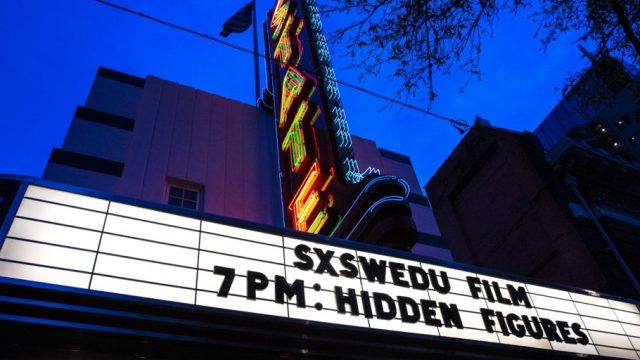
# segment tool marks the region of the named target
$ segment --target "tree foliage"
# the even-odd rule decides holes
[[[469,75],[467,82],[474,78],[480,79],[482,74],[480,63],[483,40],[491,31],[493,22],[499,14],[528,11],[529,19],[538,24],[537,36],[545,46],[553,42],[560,34],[574,30],[580,35],[578,42],[595,46],[591,50],[595,55],[610,54],[638,64],[640,59],[640,0],[454,0],[321,0],[320,11],[326,16],[341,14],[350,20],[329,34],[328,41],[344,45],[344,54],[351,59],[350,67],[358,70],[361,77],[380,74],[383,66],[389,64],[393,70],[390,76],[402,81],[402,88],[397,91],[406,96],[422,95],[427,97],[431,103],[435,98],[434,73],[449,74],[453,71],[461,71]]]

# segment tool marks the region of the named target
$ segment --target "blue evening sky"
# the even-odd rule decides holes
[[[0,44],[3,54],[0,59],[0,172],[40,177],[52,148],[61,146],[76,107],[84,103],[98,67],[103,66],[142,77],[148,74],[230,98],[253,104],[253,60],[251,56],[198,37],[167,28],[132,15],[120,12],[91,0],[26,0],[0,2]],[[462,93],[459,89],[468,75],[460,74],[437,78],[438,97],[431,110],[445,116],[464,119],[471,124],[476,115],[489,119],[494,125],[519,130],[533,130],[558,101],[567,72],[577,70],[586,64],[571,36],[562,37],[543,52],[539,40],[533,38],[536,27],[525,14],[513,15],[504,13],[494,25],[493,37],[486,37],[482,57],[483,81],[472,81]],[[376,141],[378,146],[410,156],[421,184],[425,184],[463,137],[449,124],[412,110],[384,106],[385,102],[343,87],[343,100],[352,133]],[[112,0],[119,4],[217,37],[225,20],[244,4],[247,0]],[[359,83],[356,73],[342,69],[347,60],[333,57],[338,79],[365,87],[375,92],[392,95],[396,85],[385,78],[369,78]],[[227,40],[244,47],[252,47],[252,31],[232,35]],[[258,0],[258,23],[264,21],[267,9],[273,7],[275,0]],[[325,21],[325,28],[330,29],[336,26],[337,18]]]

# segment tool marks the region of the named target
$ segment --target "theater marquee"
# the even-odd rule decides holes
[[[418,261],[253,230],[172,214],[38,186],[30,184],[0,250],[0,276],[230,310],[352,326],[572,352],[632,358],[637,359],[640,348],[640,315],[635,304],[580,293],[550,288],[432,264],[426,259]]]

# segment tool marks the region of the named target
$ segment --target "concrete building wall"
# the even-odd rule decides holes
[[[169,185],[174,184],[200,190],[202,211],[278,226],[282,224],[274,145],[270,140],[274,135],[273,122],[269,115],[252,106],[153,77],[141,79],[101,68],[97,76],[84,107],[101,113],[82,116],[98,118],[89,120],[77,117],[73,120],[61,150],[56,149],[44,173],[44,178],[80,186],[94,188],[126,196],[163,203],[167,202]],[[131,131],[118,126],[128,119],[133,123]],[[121,172],[105,173],[113,167],[117,168],[121,164]],[[105,163],[104,173],[100,167],[101,160]]]

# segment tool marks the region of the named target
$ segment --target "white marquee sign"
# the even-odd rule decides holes
[[[250,230],[171,214],[37,186],[29,185],[0,252],[0,276],[225,309],[354,326],[481,341],[587,354],[640,359],[640,313],[634,304],[507,280],[462,270]]]

